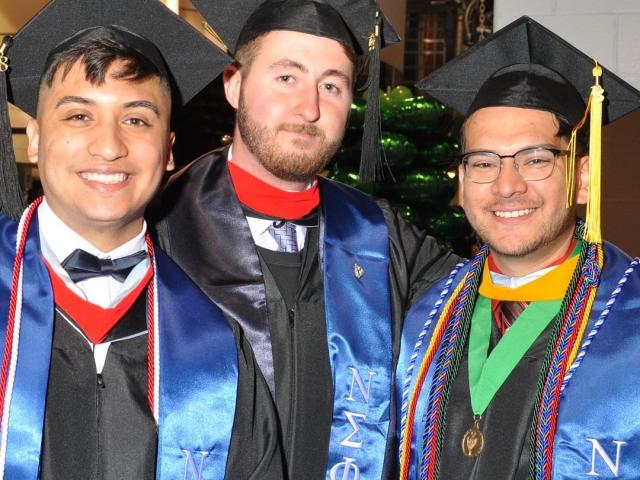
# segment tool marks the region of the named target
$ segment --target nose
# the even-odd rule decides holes
[[[527,188],[527,182],[523,179],[515,166],[514,159],[512,158],[503,158],[502,162],[502,166],[498,177],[493,184],[494,193],[504,198],[508,198],[512,196],[526,192]]]
[[[305,87],[304,91],[300,92],[297,101],[295,113],[305,121],[310,123],[315,122],[320,118],[320,107],[319,102],[320,100],[318,88],[314,85],[314,86]]]
[[[100,123],[93,133],[93,137],[89,145],[89,151],[90,155],[100,158],[105,161],[112,162],[127,155],[127,149],[120,126],[117,121],[106,121]]]

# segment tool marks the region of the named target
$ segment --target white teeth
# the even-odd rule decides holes
[[[79,175],[83,178],[87,180],[104,184],[114,184],[121,183],[127,180],[128,175],[124,173],[116,173],[110,174],[91,172],[84,172]]]
[[[510,211],[495,211],[494,214],[499,217],[504,218],[515,218],[523,216],[533,212],[534,209],[522,209],[524,210]]]

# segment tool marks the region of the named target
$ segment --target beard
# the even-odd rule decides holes
[[[474,229],[477,235],[483,242],[487,244],[491,251],[504,257],[522,258],[534,253],[540,251],[564,238],[568,231],[573,231],[576,220],[576,214],[575,209],[570,208],[566,209],[562,208],[560,212],[539,228],[536,234],[527,236],[524,238],[518,235],[514,235],[511,239],[497,238],[490,231],[486,225],[482,226],[478,225]]]
[[[276,177],[286,181],[304,182],[309,181],[322,171],[325,166],[336,153],[342,142],[342,137],[335,139],[327,139],[324,131],[315,125],[306,123],[294,124],[280,124],[274,127],[261,125],[249,116],[249,110],[244,101],[243,95],[240,95],[237,117],[238,128],[245,145],[261,165],[270,173]],[[296,139],[291,140],[289,149],[281,148],[277,137],[280,131],[302,133],[311,136],[310,140]]]

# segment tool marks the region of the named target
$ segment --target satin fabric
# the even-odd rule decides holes
[[[242,208],[233,189],[227,166],[227,148],[207,153],[173,176],[162,196],[162,202],[155,210],[154,227],[162,247],[228,316],[239,323],[255,354],[256,359],[275,399],[272,346],[266,300],[267,296],[258,253]],[[450,271],[459,258],[440,249],[436,241],[401,218],[383,201],[376,201],[386,221],[390,263],[383,281],[390,283],[391,312],[390,325],[393,359],[398,355],[402,317],[410,301]],[[388,435],[388,442],[384,478],[392,478],[395,467],[395,435]],[[300,465],[327,461],[315,457],[319,448],[293,460]],[[321,208],[321,216],[333,213],[334,209],[342,209],[346,206],[336,201]],[[335,183],[325,180],[320,183],[322,202],[332,202],[324,196],[332,194],[324,186]],[[367,371],[361,371],[363,381],[368,382]],[[353,314],[351,304],[344,313]],[[352,190],[345,187],[339,187],[343,192]],[[349,196],[343,195],[343,201],[350,201]],[[325,304],[334,300],[324,297]],[[313,377],[309,376],[308,382],[316,382]],[[324,250],[324,240],[318,245]],[[358,386],[353,390],[359,395]],[[323,445],[326,439],[318,439]],[[367,239],[362,248],[366,250]]]
[[[196,159],[192,168],[186,169],[172,178],[170,198],[165,197],[166,206],[158,213],[163,215],[175,208],[181,214],[172,219],[171,230],[180,233],[168,235],[169,224],[164,222],[155,225],[161,246],[225,313],[240,325],[253,350],[256,360],[272,394],[274,390],[273,359],[266,307],[266,292],[257,250],[242,208],[236,198],[227,166],[225,149],[224,155],[207,164],[207,169],[197,168],[204,164]],[[197,208],[182,205],[190,199]],[[179,181],[183,175],[187,181]],[[198,234],[188,234],[196,230]]]
[[[635,269],[611,309],[606,321],[594,338],[580,366],[576,371],[562,395],[558,412],[558,425],[554,440],[553,475],[554,480],[592,477],[638,479],[640,474],[640,413],[637,400],[640,393],[640,373],[635,360],[640,349],[640,330],[636,324],[640,305],[640,273]],[[402,386],[418,336],[439,297],[445,282],[441,281],[426,293],[416,302],[407,315],[402,335],[401,352],[397,369],[396,396],[397,404],[401,406]],[[630,262],[630,258],[614,246],[604,242],[604,265],[599,287],[585,334],[591,331]],[[409,478],[418,480],[423,436],[423,419],[428,407],[428,397],[434,368],[427,375],[415,416]],[[439,313],[437,311],[417,352],[417,368],[430,342]],[[442,306],[469,268],[468,262],[454,277],[451,290],[444,300]],[[414,390],[417,369],[408,388]],[[619,442],[625,442],[617,453]]]
[[[563,392],[558,413],[558,425],[554,442],[553,465],[553,480],[565,480],[597,477],[603,479],[640,479],[640,370],[638,362],[640,347],[640,273],[637,267],[627,280],[622,291],[611,308],[609,315],[590,345],[586,355]],[[604,265],[597,296],[585,334],[591,331],[630,261],[625,254],[610,244],[605,244]],[[615,468],[611,469],[593,442],[597,442],[604,451]],[[616,442],[624,442],[618,456]]]
[[[440,305],[440,309],[434,311],[434,306],[439,299],[446,280],[442,280],[429,289],[415,302],[407,313],[403,327],[400,346],[400,354],[397,362],[395,388],[397,412],[397,438],[402,442],[402,401],[404,386],[408,368],[414,353],[414,348],[427,319],[432,318],[426,334],[415,351],[415,364],[411,381],[408,386],[410,394],[408,399],[415,388],[419,365],[428,348],[442,308],[450,296],[445,297]],[[428,398],[435,370],[433,363],[426,375],[420,400],[416,406],[413,429],[413,439],[411,444],[410,463],[408,478],[414,480],[419,479],[421,453],[423,433],[422,424],[428,410]],[[471,262],[467,262],[453,278],[449,292],[450,295],[469,269]]]
[[[214,478],[223,478],[235,409],[235,394],[237,387],[237,355],[232,331],[220,313],[161,251],[156,250],[157,284],[159,311],[158,323],[160,347],[159,449],[156,478],[179,478],[190,468],[188,451],[202,472],[211,472]],[[42,258],[38,230],[34,227],[29,230],[24,259],[24,297],[20,335],[17,366],[11,399],[7,449],[4,478],[37,478],[38,474],[52,338],[54,303],[50,281]],[[9,299],[12,264],[15,255],[15,223],[5,217],[0,217],[0,298]],[[4,342],[8,305],[6,301],[0,304],[2,319],[0,339]],[[37,225],[37,217],[33,218],[32,225]]]
[[[174,479],[184,475],[188,452],[192,455],[203,478],[220,479],[224,477],[235,412],[238,377],[236,344],[231,328],[219,311],[204,295],[194,293],[195,288],[179,269],[163,252],[156,248],[157,286],[161,309],[159,314],[160,370],[160,385],[157,478]]]
[[[324,247],[320,257],[324,267],[324,285],[326,304],[326,316],[330,358],[334,380],[334,419],[332,424],[327,479],[348,478],[357,471],[365,478],[380,478],[382,471],[382,460],[384,456],[387,432],[389,425],[392,365],[390,292],[388,283],[389,247],[387,228],[382,213],[377,205],[366,196],[356,191],[343,189],[332,183],[321,181],[324,221]],[[361,377],[365,390],[354,382],[355,368]],[[352,467],[345,464],[345,459],[351,459]]]
[[[31,228],[28,234],[24,257],[24,272],[23,293],[22,320],[20,330],[20,344],[12,347],[18,349],[18,359],[10,406],[6,456],[3,475],[5,479],[24,478],[37,478],[39,467],[45,406],[53,328],[54,309],[53,296],[46,267],[41,259],[39,235],[36,228]],[[0,277],[0,288],[1,308],[0,312],[1,346],[5,344],[13,261],[15,257],[16,233],[17,224],[5,217],[0,217],[1,232],[0,243],[2,270]],[[33,221],[37,226],[37,219],[34,215]],[[8,428],[2,424],[2,429]]]

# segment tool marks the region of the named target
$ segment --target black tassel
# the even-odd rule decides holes
[[[370,39],[367,91],[367,100],[364,123],[360,164],[359,174],[361,183],[370,183],[382,178],[382,165],[380,141],[381,128],[379,94],[380,86],[380,65],[381,35],[381,17],[378,10],[376,17],[376,23],[374,32]]]
[[[20,186],[18,170],[12,143],[12,134],[8,110],[7,71],[9,67],[9,61],[6,55],[7,50],[11,47],[13,40],[11,36],[5,36],[0,47],[0,211],[18,221],[26,205]]]

